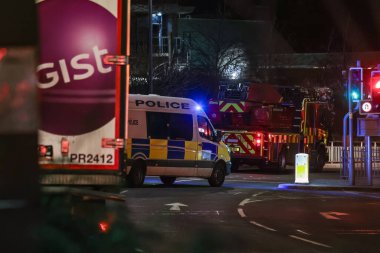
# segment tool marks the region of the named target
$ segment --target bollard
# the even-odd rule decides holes
[[[295,183],[309,184],[309,155],[305,153],[297,153],[295,157]]]

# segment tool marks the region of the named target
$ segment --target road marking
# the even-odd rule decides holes
[[[237,195],[243,193],[241,192],[235,192],[237,193],[233,193],[233,195]]]
[[[120,192],[120,194],[123,194],[128,192],[128,190],[123,190],[125,191]]]
[[[295,230],[298,232],[302,234],[308,235],[312,235],[304,231],[300,230]]]
[[[181,210],[180,207],[187,207],[188,205],[180,203],[172,203],[170,204],[165,204],[166,206],[170,206],[172,207],[168,210],[173,211],[179,211]]]
[[[239,214],[242,218],[246,218],[247,217],[244,212],[242,208],[239,208],[237,209]]]
[[[239,203],[239,206],[244,206],[245,204],[257,202],[261,202],[263,200],[252,200],[248,198],[246,199],[245,199]]]
[[[320,213],[324,218],[334,220],[341,220],[341,218],[335,216],[345,216],[349,215],[348,213],[334,212],[320,212]]]
[[[252,197],[256,197],[261,195],[267,192],[268,191],[263,191],[265,192],[260,192],[252,195]]]
[[[216,211],[217,215],[220,215],[218,210]]]
[[[276,232],[274,231],[278,231],[274,229],[261,224],[254,221],[250,221],[250,223],[257,226],[265,229],[271,231]]]
[[[176,211],[165,210],[163,211],[157,211],[152,214],[156,214],[168,216],[184,215],[199,216],[206,216],[210,217],[210,215],[214,215],[217,214],[215,210],[209,211],[201,211],[203,210],[197,211],[188,211],[184,210]],[[224,211],[218,211],[220,216],[223,212]]]
[[[316,245],[321,246],[327,248],[333,248],[330,246],[325,244],[310,240],[300,237],[293,235],[289,235],[289,237],[299,240],[310,243]]]

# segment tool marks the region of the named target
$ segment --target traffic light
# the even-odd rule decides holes
[[[372,71],[371,74],[370,83],[371,93],[371,97],[373,102],[378,103],[380,104],[380,71]]]
[[[360,105],[359,110],[360,114],[364,115],[369,114],[380,114],[380,71],[376,70],[371,72],[370,81],[369,79],[370,97],[371,99],[364,100],[360,101]]]
[[[353,67],[349,69],[349,80],[351,87],[351,91],[349,95],[350,96],[352,101],[355,102],[357,102],[361,100],[362,98],[362,93],[363,87],[362,89],[363,77],[363,68],[359,67]]]

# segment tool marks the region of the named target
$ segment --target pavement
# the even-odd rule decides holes
[[[334,165],[326,165],[323,173],[313,173],[309,174],[309,183],[295,183],[295,175],[293,178],[293,182],[285,182],[278,185],[278,189],[290,189],[309,190],[344,191],[371,191],[380,192],[380,178],[373,178],[372,185],[369,185],[366,178],[360,177],[355,178],[355,184],[352,186],[347,178],[342,178],[340,174],[340,169]]]
[[[308,179],[309,183],[295,183],[295,174],[294,167],[289,167],[287,173],[279,174],[277,172],[269,173],[264,172],[260,173],[252,173],[252,168],[248,167],[242,167],[239,174],[234,173],[228,176],[229,179],[240,179],[243,174],[249,181],[265,183],[269,182],[278,184],[277,188],[282,189],[315,190],[313,191],[352,191],[375,192],[380,192],[380,177],[374,177],[372,185],[368,185],[366,178],[361,178],[357,177],[355,181],[355,185],[350,185],[349,180],[341,177],[339,164],[326,164],[326,165],[322,173],[310,173]],[[81,195],[93,198],[101,198],[121,201],[125,201],[125,197],[117,193],[119,192],[105,190],[101,191],[96,191],[80,187],[43,187],[43,192],[48,193],[69,193],[75,195]]]

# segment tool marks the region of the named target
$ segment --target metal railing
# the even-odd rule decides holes
[[[340,142],[330,142],[326,147],[328,152],[329,158],[328,163],[332,164],[337,163],[342,163],[343,161],[343,150],[342,143]],[[355,160],[362,160],[362,153],[364,149],[364,142],[359,142],[354,144],[354,154]],[[372,149],[373,157],[376,157],[374,156],[376,152],[379,153],[380,151],[380,144],[379,144],[375,142],[372,145]]]
[[[327,146],[327,150],[329,154],[329,164],[338,164],[340,168],[340,176],[344,179],[348,179],[348,159],[349,147],[345,151],[342,146],[335,145],[341,143],[331,143]],[[354,169],[355,177],[358,181],[365,182],[368,177],[368,171],[366,167],[366,149],[363,142],[358,142],[360,143],[355,143],[353,155],[354,155]],[[371,146],[371,153],[372,157],[371,161],[372,167],[372,177],[375,181],[372,183],[379,184],[380,176],[380,146],[374,141]]]
[[[180,37],[175,37],[171,39],[170,38],[170,37],[165,36],[162,36],[158,37],[154,37],[153,40],[153,54],[156,56],[169,56],[169,47],[169,43],[171,46],[171,50],[176,53],[180,53],[182,49],[182,38]]]

